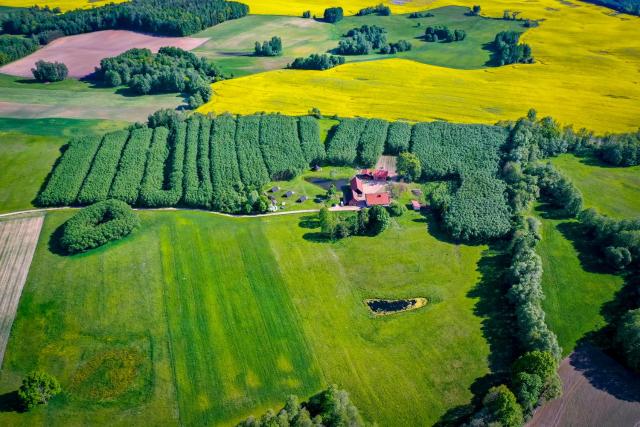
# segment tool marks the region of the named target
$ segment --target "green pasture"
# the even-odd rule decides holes
[[[378,54],[347,56],[347,61],[360,61],[377,60],[395,57],[410,59],[429,64],[460,69],[473,69],[486,67],[491,55],[487,47],[498,32],[507,30],[524,31],[521,22],[500,20],[467,15],[469,9],[465,7],[450,6],[430,10],[434,17],[410,19],[407,15],[376,16],[372,15],[347,17],[335,24],[328,24],[316,20],[282,16],[253,15],[237,20],[228,21],[200,32],[195,36],[211,38],[207,42],[193,51],[198,54],[214,60],[225,72],[240,76],[284,67],[296,57],[305,57],[313,53],[326,53],[336,48],[339,39],[351,29],[367,24],[380,26],[386,29],[388,42],[395,42],[404,38],[412,43],[412,50],[394,55],[382,55]],[[427,26],[445,25],[452,29],[466,30],[467,37],[464,41],[452,43],[426,43],[421,38]],[[255,41],[263,41],[279,35],[283,40],[284,54],[278,57],[254,57],[253,53]]]
[[[48,213],[13,330],[0,377],[0,392],[8,402],[24,373],[39,366],[60,378],[65,394],[29,413],[0,412],[1,425],[134,425],[139,424],[230,425],[245,417],[279,405],[290,392],[306,397],[332,382],[348,390],[366,418],[382,425],[422,425],[435,423],[449,408],[469,402],[471,384],[488,372],[489,347],[482,333],[482,318],[474,314],[480,301],[472,293],[481,276],[477,268],[486,248],[450,244],[428,232],[424,216],[411,212],[393,222],[390,228],[376,238],[357,237],[334,243],[322,241],[313,215],[295,215],[235,220],[204,212],[141,212],[142,226],[129,237],[82,255],[62,256],[52,252],[51,235],[71,212]],[[362,300],[373,297],[399,298],[420,296],[431,299],[424,309],[380,318],[372,317]]]
[[[603,214],[618,218],[631,218],[640,216],[640,166],[628,167],[613,167],[605,164],[592,157],[578,157],[567,154],[551,159],[552,164],[570,179],[583,195],[585,207],[593,207]]]
[[[27,118],[59,117],[121,120],[125,119],[129,121],[146,121],[148,115],[159,109],[166,108],[174,109],[183,103],[183,98],[177,94],[168,94],[137,96],[131,96],[119,89],[96,87],[92,83],[71,79],[53,83],[39,83],[34,80],[0,74],[0,103],[7,103],[0,107],[0,116],[8,117]]]
[[[60,149],[72,137],[84,134],[100,134],[126,126],[126,122],[95,120],[57,119],[22,119],[0,118],[0,177],[0,212],[29,209],[33,208],[32,202],[60,154]]]
[[[542,213],[543,231],[543,239],[537,247],[543,261],[543,287],[546,298],[543,304],[550,327],[557,335],[565,354],[571,352],[579,339],[589,332],[597,330],[607,324],[600,311],[604,304],[614,299],[614,295],[624,284],[624,280],[621,276],[604,273],[592,262],[588,247],[575,220],[544,218],[546,214]],[[590,157],[579,157],[567,154],[551,159],[551,162],[576,185],[583,195],[585,208],[595,208],[601,213],[618,218],[632,218],[640,215],[640,167],[609,167]]]

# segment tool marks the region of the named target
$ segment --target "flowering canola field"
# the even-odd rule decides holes
[[[543,20],[539,27],[528,30],[521,39],[531,45],[537,63],[530,65],[517,65],[477,70],[457,70],[397,59],[347,64],[327,71],[278,70],[220,82],[213,85],[215,94],[211,102],[201,107],[200,112],[215,112],[252,113],[258,111],[277,111],[288,114],[301,114],[316,106],[326,115],[375,117],[416,121],[438,119],[460,122],[492,123],[521,116],[531,107],[536,108],[540,114],[553,116],[565,124],[589,128],[598,132],[636,130],[640,125],[640,18],[614,12],[609,9],[585,3],[553,0],[513,1],[497,0],[481,4],[484,16],[501,17],[504,10],[519,10],[522,17]],[[286,1],[246,0],[253,13],[299,15],[308,8],[319,15],[325,7],[341,2],[310,2],[301,0]],[[468,6],[478,4],[477,0],[415,0],[401,5],[390,5],[395,13],[453,5]],[[367,5],[375,3],[369,0],[342,2],[346,11],[352,13]]]
[[[9,7],[31,7],[35,5],[42,6],[40,7],[48,6],[53,9],[57,7],[64,11],[70,10],[91,8],[105,5],[111,3],[121,3],[127,0],[43,0],[0,0],[0,6]]]

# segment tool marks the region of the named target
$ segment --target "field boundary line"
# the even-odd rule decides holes
[[[248,215],[250,214],[231,214],[203,209],[191,208],[181,208],[167,207],[165,208],[133,208],[137,211],[178,211],[187,212],[192,211],[199,212],[203,212],[215,215],[231,218],[259,218],[275,216],[289,215],[307,213],[316,213],[320,211],[320,209],[306,209],[290,211],[274,212],[262,214]],[[59,210],[74,210],[81,209],[81,207],[76,207],[67,206],[63,207],[42,208],[10,212],[0,214],[0,218],[9,218],[13,216],[43,213]],[[338,212],[347,211],[355,211],[361,209],[357,207],[352,207],[335,207],[329,208],[329,210]]]

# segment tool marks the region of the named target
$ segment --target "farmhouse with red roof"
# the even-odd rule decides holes
[[[369,207],[378,205],[383,206],[388,206],[392,200],[390,194],[386,189],[386,182],[389,176],[388,171],[379,169],[373,170],[365,169],[351,179],[350,184],[351,194],[351,198],[348,202],[349,206]]]

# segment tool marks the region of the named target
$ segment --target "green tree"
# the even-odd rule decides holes
[[[416,154],[408,152],[404,152],[399,155],[397,162],[397,172],[407,180],[410,181],[417,181],[420,177],[422,173],[422,169],[420,161]]]
[[[30,373],[23,379],[22,384],[18,391],[18,395],[22,404],[24,405],[25,409],[29,410],[40,404],[45,404],[53,397],[61,392],[61,388],[59,383],[56,378],[42,371],[34,371]]]
[[[335,234],[335,230],[338,222],[334,214],[324,205],[320,210],[318,215],[321,231],[325,236],[333,238]]]
[[[484,407],[489,414],[490,422],[497,423],[504,427],[520,427],[523,423],[523,416],[522,409],[516,400],[515,395],[510,391],[506,385],[501,385],[496,387],[492,387],[488,392],[483,401]]]
[[[390,216],[388,212],[384,207],[380,206],[374,206],[369,209],[369,215],[368,230],[372,235],[376,235],[388,228],[390,221]]]
[[[635,371],[640,372],[640,308],[628,311],[622,318],[617,330],[617,341],[621,348],[627,364]]]
[[[406,210],[405,206],[399,203],[394,201],[395,202],[392,202],[388,208],[388,209],[390,216],[395,217],[399,217],[403,215]]]
[[[68,74],[68,70],[67,66],[63,63],[55,62],[47,62],[40,60],[35,63],[36,67],[31,70],[35,79],[40,82],[55,82],[64,80]]]

